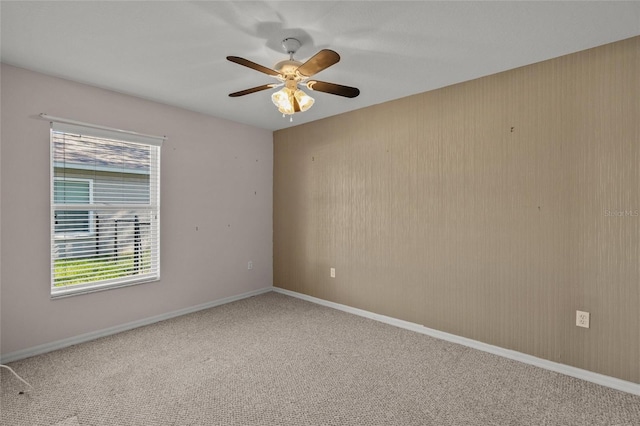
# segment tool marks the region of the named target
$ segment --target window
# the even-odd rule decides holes
[[[51,151],[51,296],[57,297],[158,280],[160,275],[159,254],[159,226],[160,140],[131,133],[66,123],[53,122],[50,135]]]

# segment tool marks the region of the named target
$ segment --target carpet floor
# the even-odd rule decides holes
[[[111,426],[128,425],[340,425],[612,425],[640,426],[640,397],[371,320],[272,292],[8,364],[35,388],[21,395],[25,387],[6,370],[1,368],[1,425]]]

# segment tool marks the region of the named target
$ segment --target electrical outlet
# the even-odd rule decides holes
[[[335,278],[335,268],[330,268],[330,276],[331,278]]]
[[[590,316],[589,312],[579,311],[580,310],[576,311],[576,326],[580,327],[589,328],[590,326]]]
[[[248,261],[248,268],[246,269],[251,270],[253,267],[253,263],[252,261]]]

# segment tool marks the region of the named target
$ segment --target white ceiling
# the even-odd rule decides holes
[[[5,63],[272,130],[280,129],[491,74],[638,35],[640,31],[640,1],[569,2],[513,1],[509,2],[341,1],[256,2],[238,1],[82,1],[1,1],[1,60]],[[226,55],[240,56],[268,67],[287,57],[281,46],[281,39],[294,36],[304,43],[295,58],[304,61],[321,49],[329,48],[341,54],[341,62],[317,75],[317,79],[360,88],[362,94],[354,100],[313,91],[316,103],[309,111],[294,115],[293,123],[281,116],[271,102],[269,90],[237,98],[228,98],[228,93],[273,82],[271,77],[227,61]]]

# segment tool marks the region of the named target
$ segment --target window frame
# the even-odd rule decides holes
[[[157,281],[161,279],[160,256],[160,183],[161,147],[166,137],[152,136],[63,119],[51,120],[51,127],[49,135],[50,157],[50,237],[51,246],[50,261],[51,278],[49,283],[51,299],[66,297]],[[102,143],[112,141],[116,144],[127,146],[139,145],[148,147],[149,151],[149,202],[144,204],[134,203],[126,203],[115,205],[94,203],[95,193],[94,180],[90,178],[56,176],[56,172],[61,168],[55,153],[56,139],[61,133],[80,139],[84,138],[95,139]],[[102,269],[96,274],[90,265],[77,274],[82,278],[86,271],[91,271],[89,281],[55,286],[61,282],[56,279],[56,260],[72,257],[59,257],[57,244],[64,244],[65,241],[86,240],[97,237],[96,215],[106,209],[110,211],[134,214],[137,222],[138,215],[149,218],[148,223],[142,223],[150,227],[147,235],[142,237],[148,240],[149,248],[138,248],[144,250],[133,255],[133,265],[124,269],[120,266],[119,272],[128,272],[123,275],[114,275],[108,271],[104,279],[100,276]],[[66,235],[61,231],[56,232],[56,212],[61,210],[60,206],[75,208],[74,204],[55,204],[55,185],[57,181],[78,181],[89,182],[89,204],[77,204],[78,211],[89,211],[89,232],[77,233]],[[79,258],[87,260],[89,264],[102,256],[97,250],[95,254]],[[122,256],[131,258],[131,254],[125,252]],[[42,114],[42,118],[54,118]],[[64,169],[72,169],[75,167],[61,167]],[[120,246],[113,246],[116,251]],[[93,171],[101,171],[97,167]]]

